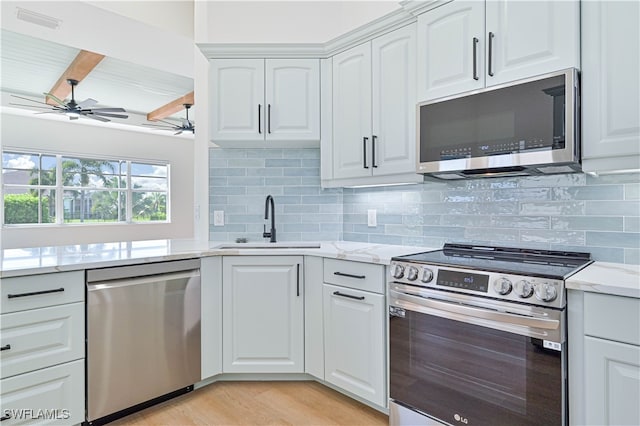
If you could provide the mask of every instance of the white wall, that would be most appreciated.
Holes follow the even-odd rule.
[[[395,1],[207,1],[203,0],[195,2],[195,42],[200,43],[324,43],[395,10],[399,9],[399,3]]]
[[[168,1],[148,0],[130,0],[124,1],[100,0],[98,1],[88,1],[87,3],[119,14],[138,21],[160,28],[167,31],[171,31],[186,37],[193,39],[194,21],[194,0],[172,0]]]
[[[30,150],[118,158],[145,159],[165,161],[170,163],[171,223],[145,224],[116,224],[89,226],[58,226],[54,225],[23,227],[6,227],[2,229],[1,246],[6,248],[76,244],[99,242],[176,238],[192,238],[193,228],[194,183],[193,179],[194,141],[190,139],[124,130],[113,126],[94,126],[83,120],[71,122],[62,117],[38,118],[28,115],[17,115],[2,113],[0,117],[2,149]]]
[[[80,49],[84,49],[133,63],[184,76],[193,77],[193,64],[194,60],[193,39],[173,32],[164,30],[81,1],[11,1],[1,0],[0,7],[2,28],[8,30]],[[19,8],[62,20],[59,29],[52,29],[21,20],[15,16]]]

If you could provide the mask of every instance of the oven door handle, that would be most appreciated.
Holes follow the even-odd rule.
[[[430,314],[435,310],[447,313],[461,315],[473,319],[485,320],[508,325],[521,326],[538,329],[549,330],[558,330],[560,326],[560,321],[555,319],[550,319],[540,318],[502,312],[444,301],[435,299],[419,297],[407,295],[401,295],[401,297],[411,299],[418,298],[417,303],[409,300],[403,300],[397,297],[392,297],[390,304],[393,306],[406,309],[412,311]]]

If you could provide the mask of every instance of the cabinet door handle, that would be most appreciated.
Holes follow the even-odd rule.
[[[0,419],[0,421],[3,421],[11,419],[11,415],[9,414],[7,414],[3,416]]]
[[[268,104],[268,113],[267,128],[269,135],[271,132],[271,106],[272,105]]]
[[[376,143],[377,137],[376,135],[372,135],[372,166],[373,168],[377,168],[378,166],[376,162]]]
[[[258,133],[261,134],[261,104],[258,104]]]
[[[493,39],[496,35],[492,32],[489,32],[488,35],[489,40],[488,41],[488,74],[493,77],[494,75],[492,64],[493,48]]]
[[[59,292],[63,292],[65,288],[59,288],[57,289],[47,290],[35,292],[22,293],[16,294],[8,294],[7,296],[9,299],[23,297],[39,295],[53,293]]]
[[[367,145],[368,137],[363,137],[363,167],[366,169],[370,168],[369,167],[367,164]]]
[[[11,345],[9,344],[7,344],[5,345],[1,347],[0,346],[0,351],[10,350],[11,349]]]
[[[334,293],[332,294],[336,296],[344,297],[357,300],[363,300],[366,298],[363,296],[355,296],[347,294],[342,293],[338,291],[332,292]]]
[[[477,71],[477,45],[479,41],[479,39],[475,37],[473,39],[473,79],[475,80],[479,80],[479,77]]]
[[[335,274],[333,275],[346,277],[360,279],[364,279],[367,277],[364,275],[356,275],[352,274],[344,273],[338,271],[333,273]]]
[[[300,264],[296,264],[297,269],[296,270],[296,275],[297,279],[296,288],[297,297],[301,296],[300,295]]]

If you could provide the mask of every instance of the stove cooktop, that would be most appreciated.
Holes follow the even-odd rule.
[[[593,262],[589,253],[498,247],[458,244],[445,244],[442,250],[433,251],[395,257],[391,260],[443,266],[453,266],[482,271],[488,271],[557,279],[564,280]]]

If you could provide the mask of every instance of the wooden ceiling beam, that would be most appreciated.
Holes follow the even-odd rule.
[[[105,56],[89,51],[81,50],[76,57],[57,81],[49,92],[60,99],[65,99],[71,94],[71,86],[67,83],[67,79],[74,79],[80,82],[92,71]],[[45,101],[51,105],[58,105],[51,97],[45,97]]]
[[[184,104],[194,105],[194,93],[193,91],[185,95],[166,104],[147,114],[147,120],[151,121],[155,121],[163,119],[184,109]]]

